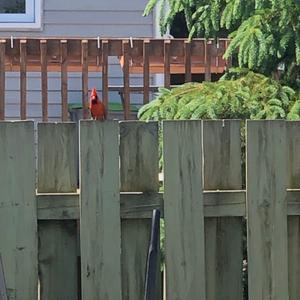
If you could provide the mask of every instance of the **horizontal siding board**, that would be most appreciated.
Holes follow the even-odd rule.
[[[43,31],[36,31],[26,32],[26,37],[90,37],[90,38],[98,36],[104,38],[127,38],[131,36],[134,37],[153,37],[153,27],[151,24],[147,25],[142,24],[136,25],[138,24],[132,25],[128,24],[118,25],[102,25],[84,24],[86,25],[78,24],[78,26],[72,24],[44,24]],[[0,33],[0,37],[6,37],[11,36],[12,32],[6,31]],[[24,32],[14,32],[13,35],[15,37],[24,37]]]
[[[61,36],[76,37],[80,36],[93,37],[101,36],[99,37],[130,37],[128,36],[137,37],[152,37],[153,31],[152,25],[129,25],[125,24],[121,25],[101,25],[97,26],[93,25],[81,25],[75,26],[72,24],[64,24],[63,26],[60,24],[55,24],[51,25],[45,24],[44,29],[43,36],[57,36],[59,32],[60,37]]]
[[[44,10],[69,10],[71,6],[73,10],[92,10],[90,11],[96,10],[115,11],[115,10],[127,12],[133,10],[143,10],[148,2],[147,0],[137,0],[121,1],[117,0],[103,1],[87,0],[83,1],[79,0],[67,0],[63,1],[59,0],[48,0],[44,2]]]
[[[41,100],[41,93],[38,91],[28,91],[28,100],[27,105],[41,105],[42,101]],[[12,91],[7,93],[6,94],[6,99],[7,105],[20,105],[20,97],[18,91]],[[50,91],[48,97],[48,104],[50,105],[57,104],[61,104],[61,96],[59,91]],[[81,91],[68,91],[68,103],[81,103]],[[109,102],[117,103],[121,103],[121,99],[120,95],[116,92],[110,92],[109,95]],[[142,95],[132,95],[131,99],[131,103],[142,104]],[[99,94],[101,94],[101,89],[98,89]]]
[[[27,83],[27,91],[41,91],[41,82],[40,78],[28,78]],[[80,78],[68,78],[68,91],[81,91],[82,87]],[[6,83],[6,91],[19,91],[20,85],[16,78],[7,78]],[[51,91],[60,91],[60,78],[52,78],[48,80],[48,89]],[[102,86],[101,77],[97,78],[89,78],[89,88],[95,87],[101,90]],[[121,86],[123,85],[120,78],[110,78],[109,83],[110,86],[120,85]],[[132,78],[130,82],[132,86],[133,85],[138,85],[142,86],[142,78]]]
[[[129,25],[127,24],[136,25],[149,25],[153,24],[151,16],[147,17],[143,17],[143,10],[137,11],[120,12],[116,10],[114,11],[87,11],[73,11],[67,10],[63,11],[52,10],[54,11],[46,11],[44,18],[44,24],[72,24],[76,25],[80,24],[91,25]]]

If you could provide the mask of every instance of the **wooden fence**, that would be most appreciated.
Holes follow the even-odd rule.
[[[102,39],[92,38],[88,39],[72,38],[61,39],[55,38],[22,38],[8,39],[0,39],[0,121],[5,119],[5,72],[20,72],[20,119],[24,121],[27,117],[27,72],[41,72],[42,114],[43,121],[48,121],[48,72],[61,72],[61,93],[62,121],[68,121],[68,72],[80,72],[82,76],[82,104],[85,111],[84,118],[88,115],[86,111],[87,107],[89,86],[88,82],[89,72],[100,72],[102,77],[102,98],[107,108],[109,91],[119,91],[123,96],[124,119],[130,119],[130,93],[138,91],[143,93],[143,104],[149,103],[149,93],[157,88],[150,85],[151,74],[164,73],[164,87],[170,87],[171,81],[170,75],[175,73],[185,74],[185,82],[190,82],[193,74],[205,74],[205,80],[210,81],[212,73],[222,74],[230,62],[222,59],[229,43],[228,39],[211,40],[197,39],[190,41],[183,39],[164,40],[160,39]],[[108,65],[109,57],[118,57],[123,71],[123,86],[108,86],[109,70]],[[143,74],[143,87],[130,87],[130,74]]]
[[[300,298],[300,189],[300,122],[274,121],[248,121],[246,128],[246,189],[242,189],[240,121],[167,121],[163,123],[164,167],[164,193],[159,193],[158,140],[158,124],[154,122],[145,123],[136,121],[116,122],[81,121],[79,139],[75,123],[38,123],[38,161],[36,174],[34,126],[32,121],[0,122],[0,251],[3,261],[9,299],[20,300],[37,300],[39,279],[40,300],[112,299],[142,300],[152,209],[160,207],[165,223],[165,254],[166,262],[165,285],[158,275],[157,299],[161,299],[162,289],[166,299],[241,300],[243,291],[242,273],[243,251],[243,219],[247,218],[248,240],[248,280],[250,300],[295,300]],[[77,184],[78,153],[80,158],[80,190]]]

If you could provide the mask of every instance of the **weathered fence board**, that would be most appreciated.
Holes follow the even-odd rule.
[[[207,299],[216,300],[238,300],[242,299],[242,268],[243,254],[242,250],[243,234],[243,219],[237,216],[235,217],[209,218],[205,218],[206,268],[206,277]],[[240,128],[240,121],[203,121],[203,128],[204,173],[204,190],[238,190],[242,188],[241,155]]]
[[[26,121],[22,122],[0,122],[0,161],[1,165],[0,172],[0,184],[1,196],[0,207],[0,251],[3,261],[5,275],[8,292],[8,298],[16,300],[32,300],[37,298],[37,213],[35,197],[35,176],[34,143],[34,127],[33,122]]]
[[[120,122],[120,152],[121,192],[158,192],[158,124],[154,122],[147,123],[133,121],[129,122]],[[123,300],[138,300],[143,299],[144,291],[146,266],[149,242],[151,230],[151,220],[122,220],[122,276]],[[160,284],[158,276],[158,287]]]
[[[39,123],[38,126],[38,192],[47,193],[68,193],[77,191],[77,176],[78,147],[76,133],[76,123]]]
[[[39,234],[39,262],[40,288],[40,300],[54,300],[59,299],[74,300],[78,299],[78,272],[77,259],[78,255],[77,246],[78,239],[77,234],[76,220],[50,220],[39,222],[38,232]],[[78,140],[76,136],[76,123],[38,123],[38,193],[71,193],[77,190],[77,172],[76,168],[78,159]]]
[[[164,192],[159,192],[158,143],[158,122],[99,122],[81,121],[79,150],[78,129],[75,124],[38,124],[38,162],[36,166],[33,122],[0,122],[0,253],[2,257],[9,300],[72,300],[87,299],[138,300],[143,299],[152,210],[159,207],[165,220],[166,299],[242,300],[243,218],[247,217],[248,241],[249,300],[295,300],[300,298],[299,280],[300,276],[300,122],[272,121],[247,121],[246,191],[242,188],[240,121],[164,121],[163,126],[164,178]],[[156,300],[162,299],[161,278],[159,270]],[[80,151],[81,183],[78,190],[78,155]],[[78,260],[78,255],[82,256],[80,270]],[[38,298],[38,280],[40,284],[40,294]],[[80,237],[77,229],[80,222]]]
[[[119,143],[118,136],[119,127],[117,122],[81,121],[80,126],[80,156],[81,178],[80,226],[81,245],[82,299],[96,300],[100,299],[115,300],[121,300],[121,243],[120,208],[119,185],[119,154],[118,147]]]
[[[164,208],[166,243],[166,293],[167,299],[176,299],[180,300],[191,299],[206,299],[205,274],[204,219],[202,187],[202,172],[201,121],[170,121],[163,123],[164,167]]]
[[[287,234],[287,219],[286,186],[286,159],[287,155],[286,146],[286,125],[284,121],[247,121],[247,198],[248,242],[248,256],[249,300],[264,300],[269,299],[276,300],[289,299],[288,286]]]
[[[40,290],[40,300],[74,300],[78,299],[78,295],[77,252],[77,225],[75,220],[53,220],[49,221],[39,221],[39,268]]]
[[[296,300],[300,299],[300,283],[299,285],[300,277],[300,219],[299,215],[297,216],[288,216],[288,255],[289,285],[289,294],[290,300]],[[295,121],[286,123],[287,131],[287,141],[288,157],[287,161],[288,179],[287,185],[289,189],[300,189],[300,121]]]

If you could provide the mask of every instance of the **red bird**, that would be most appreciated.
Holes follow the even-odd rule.
[[[92,118],[95,120],[99,120],[103,121],[106,120],[107,115],[106,112],[106,108],[104,104],[99,98],[97,94],[97,92],[95,88],[93,88],[91,93],[90,100],[90,106],[89,108],[91,112]]]

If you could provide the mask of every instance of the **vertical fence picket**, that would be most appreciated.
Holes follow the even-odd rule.
[[[205,42],[205,81],[211,81],[211,62],[212,56],[211,58],[212,46],[212,41],[208,40],[210,41]]]
[[[124,119],[127,120],[131,118],[130,103],[130,80],[129,65],[130,53],[129,46],[129,42],[128,40],[124,40],[123,43],[123,48],[124,62],[123,71],[124,91],[124,101],[123,105],[124,111]]]
[[[164,87],[166,88],[170,88],[171,82],[170,67],[171,69],[170,62],[171,58],[170,57],[170,49],[171,41],[169,40],[165,40],[164,43]]]
[[[103,40],[102,43],[102,99],[104,104],[107,109],[108,107],[108,40]]]
[[[206,247],[206,272],[207,280],[206,284],[207,290],[207,300],[221,300],[225,299],[238,300],[242,299],[242,269],[243,253],[242,249],[243,233],[242,217],[223,217],[221,218],[205,218]],[[240,126],[240,121],[230,120],[232,121],[223,120],[225,121],[203,121],[203,141],[204,163],[204,190],[238,190],[242,188],[241,159]]]
[[[192,81],[191,66],[192,61],[191,56],[191,42],[189,41],[185,41],[184,45],[184,49],[185,65],[185,82],[190,82]]]
[[[155,122],[143,123],[145,122],[130,121],[130,122],[120,122],[120,142],[121,176],[121,192],[157,192],[159,187],[158,176],[158,124]],[[122,220],[122,278],[123,300],[138,300],[143,299],[148,248],[151,229],[151,220],[146,219],[132,220]],[[160,277],[157,278],[158,294],[157,299],[159,299]]]
[[[0,121],[5,119],[5,49],[6,41],[4,40],[0,40]]]
[[[204,216],[202,185],[202,168],[201,121],[168,121],[163,123],[164,167],[164,208],[166,243],[165,247],[166,255],[166,295],[168,300],[175,299],[206,299],[205,273]]]
[[[0,251],[3,261],[6,284],[8,291],[8,298],[16,300],[37,300],[37,283],[38,279],[37,264],[37,213],[35,197],[35,171],[34,148],[34,126],[33,122],[25,121],[23,122],[0,122],[0,161],[1,165],[0,172]]]
[[[68,74],[67,70],[68,60],[68,55],[67,40],[62,40],[60,41],[61,55],[61,97],[62,117],[62,121],[65,122],[68,120]]]
[[[150,40],[148,39],[146,40],[144,40],[143,47],[143,84],[144,88],[143,93],[143,104],[145,104],[149,103],[149,95],[150,77],[150,69],[149,56]]]
[[[289,294],[290,300],[296,300],[300,299],[300,287],[299,283],[300,277],[300,216],[288,216],[288,255],[289,283]],[[287,122],[287,141],[288,157],[287,161],[288,177],[287,184],[289,189],[300,189],[300,121],[294,121],[292,122]]]
[[[287,156],[286,145],[286,126],[285,121],[247,121],[247,210],[248,232],[248,258],[249,300],[264,300],[268,299],[277,300],[289,299],[288,282],[287,232],[286,176],[286,160]]]
[[[117,122],[109,121],[104,122],[90,121],[81,121],[80,126],[80,158],[81,180],[80,213],[81,259],[82,299],[96,300],[100,299],[115,300],[121,300],[121,237],[120,214],[119,179],[119,138],[118,140],[119,127]]]
[[[87,119],[88,117],[88,70],[88,40],[82,40],[81,45],[81,49],[82,73],[82,103],[83,115],[83,119]]]
[[[20,114],[21,120],[25,120],[27,116],[27,66],[27,41],[25,40],[21,40],[20,43]]]
[[[42,104],[42,116],[43,122],[47,122],[48,120],[48,82],[47,63],[47,40],[41,40],[40,43],[41,66],[41,84]]]
[[[40,300],[46,300],[67,299],[74,300],[78,299],[78,289],[77,280],[78,276],[77,259],[77,228],[75,220],[41,220],[39,224],[38,232],[39,236],[39,258],[40,290]],[[38,193],[74,193],[77,189],[77,173],[78,147],[76,135],[76,123],[38,123]]]

